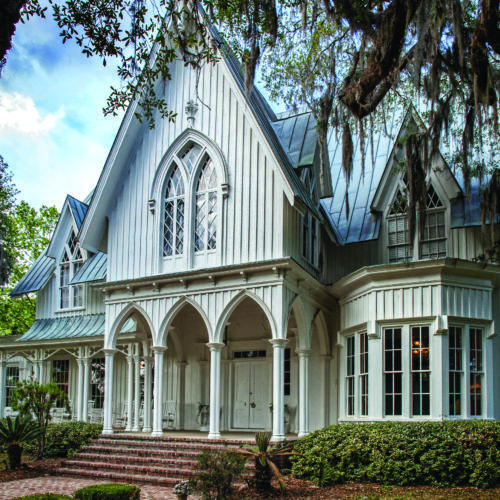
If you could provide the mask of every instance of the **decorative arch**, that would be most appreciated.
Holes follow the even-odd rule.
[[[162,158],[157,169],[154,177],[150,194],[150,200],[157,200],[161,199],[163,186],[173,162],[174,162],[181,168],[186,180],[189,176],[180,160],[179,162],[177,154],[191,142],[197,143],[202,148],[199,157],[206,154],[211,157],[214,162],[220,186],[222,186],[223,194],[227,194],[227,188],[229,181],[227,162],[220,148],[206,135],[196,130],[189,128],[184,131],[175,139]],[[186,184],[192,190],[191,184],[187,181]]]
[[[296,295],[289,309],[286,320],[287,328],[293,310],[297,324],[298,335],[297,338],[297,348],[309,349],[311,344],[311,340],[312,326],[307,319],[307,316],[302,298],[298,295]]]
[[[328,328],[326,318],[324,312],[321,310],[319,310],[314,318],[312,328],[316,324],[318,334],[318,338],[320,346],[320,355],[325,356],[330,356],[331,352],[330,342],[328,334]]]
[[[202,318],[207,329],[209,340],[212,338],[212,328],[207,315],[200,305],[195,301],[188,297],[183,297],[178,300],[168,312],[160,326],[158,338],[155,345],[166,347],[167,336],[173,321],[177,315],[185,305],[189,304],[195,308]],[[175,338],[174,341],[175,346]]]
[[[148,315],[143,308],[132,302],[123,309],[115,319],[109,331],[109,333],[105,341],[105,347],[108,349],[114,349],[116,346],[116,340],[118,335],[126,321],[135,313],[137,314],[137,320],[140,326],[145,330],[150,332],[154,343],[155,335],[155,331],[152,323]]]
[[[234,297],[225,307],[218,320],[215,332],[214,342],[222,342],[223,340],[224,328],[231,315],[239,304],[245,299],[249,298],[256,302],[259,307],[263,310],[267,318],[271,328],[272,338],[278,338],[276,324],[273,315],[265,303],[255,294],[247,290],[243,290]]]

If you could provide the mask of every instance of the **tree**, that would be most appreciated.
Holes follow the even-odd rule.
[[[8,256],[8,265],[2,266],[5,271],[3,276],[6,286],[0,288],[0,335],[21,334],[27,331],[35,320],[36,300],[34,294],[26,294],[18,299],[11,298],[9,294],[17,283],[24,275],[50,242],[50,238],[59,217],[59,213],[55,207],[42,206],[39,210],[29,206],[26,202],[22,201],[16,205],[15,198],[17,191],[12,180],[12,173],[8,170],[8,166],[4,159],[0,156],[0,219],[0,236],[4,236],[2,248],[4,255]]]
[[[12,396],[11,405],[15,411],[19,411],[21,415],[32,416],[36,419],[41,430],[38,440],[38,445],[37,460],[42,459],[44,455],[46,431],[51,418],[50,412],[56,404],[60,407],[65,407],[69,412],[69,402],[67,394],[54,383],[41,384],[32,378],[21,381]]]
[[[247,93],[251,90],[258,64],[263,62],[264,76],[272,95],[290,104],[307,103],[315,115],[320,144],[325,146],[327,130],[332,126],[339,130],[343,144],[343,162],[347,183],[351,177],[353,127],[357,127],[362,147],[366,147],[367,132],[373,131],[389,107],[406,102],[418,102],[426,123],[426,129],[412,132],[407,149],[406,165],[410,186],[408,204],[411,221],[415,218],[419,198],[423,196],[417,187],[443,137],[458,145],[448,161],[463,170],[466,189],[472,175],[492,174],[497,165],[496,160],[484,161],[483,142],[489,140],[494,145],[498,139],[498,96],[500,89],[500,0],[293,0],[280,3],[275,0],[205,0],[203,13],[195,0],[174,1],[134,0],[49,0],[64,42],[74,39],[86,56],[99,56],[105,65],[110,58],[118,60],[118,72],[124,83],[121,89],[112,88],[105,112],[114,114],[135,98],[141,106],[142,116],[153,125],[156,117],[175,119],[163,95],[163,83],[170,78],[169,66],[180,53],[186,65],[198,72],[202,65],[218,60],[221,45],[209,36],[205,19],[220,26],[244,65]],[[47,13],[37,0],[9,0],[7,4],[21,9],[21,19]],[[14,23],[17,16],[10,16],[4,23]],[[327,167],[322,147],[322,169]]]

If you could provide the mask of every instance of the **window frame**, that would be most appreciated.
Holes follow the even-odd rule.
[[[319,261],[320,235],[320,228],[319,223],[312,215],[308,209],[301,218],[300,245],[300,255],[305,261],[316,269],[318,269]],[[315,182],[315,178],[311,167],[305,168],[302,177],[302,181],[312,200],[316,205],[317,201],[317,198]]]
[[[5,367],[4,398],[4,407],[11,407],[10,402],[12,395],[20,381],[20,373],[21,371],[19,365],[8,365]],[[9,370],[17,370],[17,375],[9,375]],[[13,384],[8,384],[9,379],[14,379],[15,383]]]
[[[368,371],[370,354],[369,343],[369,338],[366,331],[359,331],[345,335],[344,342],[345,353],[343,366],[344,402],[344,415],[346,419],[361,419],[369,417],[370,404],[369,383],[370,375]],[[361,347],[366,347],[366,351],[361,351]],[[366,371],[362,371],[365,363],[366,365]]]

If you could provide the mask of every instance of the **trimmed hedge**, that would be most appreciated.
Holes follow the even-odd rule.
[[[445,422],[390,422],[367,424],[338,424],[315,432],[297,442],[294,450],[302,455],[292,457],[293,466],[292,471],[296,477],[316,481],[320,486],[348,481],[370,482],[391,485],[470,486],[482,488],[492,487],[500,483],[500,422],[482,421],[449,421]]]
[[[83,446],[87,445],[92,439],[96,439],[102,431],[102,425],[75,421],[54,424],[49,424],[46,436],[46,444],[44,458],[67,458],[77,451]],[[38,447],[37,441],[25,444],[24,449],[24,454],[31,455],[36,455]]]
[[[36,494],[22,497],[18,497],[12,500],[70,500],[73,498],[68,496],[49,493],[45,493],[47,494]]]
[[[133,486],[118,484],[114,484],[110,484],[94,485],[83,488],[74,492],[74,498],[77,500],[140,500],[140,488]]]

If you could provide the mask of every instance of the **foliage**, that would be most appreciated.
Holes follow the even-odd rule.
[[[12,299],[9,293],[47,246],[60,214],[55,207],[42,206],[39,210],[31,207],[25,202],[15,203],[15,196],[17,192],[12,181],[12,175],[8,170],[8,165],[0,155],[0,241],[3,236],[3,245],[1,249],[8,264],[8,273],[2,277],[8,285],[0,289],[0,335],[23,334],[30,328],[35,318],[36,306],[36,301],[33,294],[25,294],[20,298]]]
[[[174,494],[180,496],[188,496],[191,492],[191,488],[188,481],[184,480],[182,480],[177,483],[176,484],[173,491]]]
[[[38,448],[36,458],[39,459],[43,458],[45,448],[47,427],[51,418],[50,411],[57,404],[65,408],[69,411],[68,395],[54,383],[41,384],[32,378],[21,381],[12,395],[11,401],[11,405],[14,410],[18,411],[23,415],[32,415],[37,421],[42,431],[40,438],[38,440]]]
[[[284,492],[285,488],[283,480],[278,468],[275,463],[276,459],[281,456],[294,455],[295,453],[290,451],[290,446],[279,443],[271,444],[272,432],[268,431],[266,432],[257,432],[255,436],[256,446],[245,445],[246,449],[238,452],[250,458],[255,458],[255,486],[258,491],[271,491],[271,484],[272,476],[274,476],[280,485],[280,489]]]
[[[47,458],[67,458],[78,451],[84,446],[88,445],[90,441],[97,438],[102,431],[102,425],[87,423],[79,421],[71,421],[54,424],[49,424],[46,431],[44,456]],[[35,456],[38,450],[38,444],[35,442],[31,442],[25,445],[25,453]]]
[[[483,488],[492,487],[500,482],[500,423],[487,421],[450,421],[446,422],[389,422],[369,424],[338,424],[315,432],[297,442],[295,448],[301,455],[293,458],[293,474],[298,478],[312,480],[322,485],[353,481],[385,484],[390,485],[471,486]]]
[[[28,416],[21,417],[19,415],[13,420],[10,416],[0,422],[0,443],[7,445],[7,451],[9,463],[11,469],[15,469],[20,468],[23,449],[21,445],[33,439],[38,439],[42,432],[39,426]]]
[[[69,496],[50,493],[45,493],[43,494],[37,494],[20,497],[18,497],[12,500],[64,500],[73,498]]]
[[[232,490],[232,483],[241,475],[244,470],[245,459],[238,453],[227,449],[219,448],[218,449],[206,450],[199,455],[193,477],[189,482],[195,492],[199,493],[204,500],[221,500],[227,498]]]
[[[83,488],[74,492],[73,495],[75,499],[80,500],[140,500],[140,488],[134,486],[119,484],[103,484],[101,485],[94,485]]]

